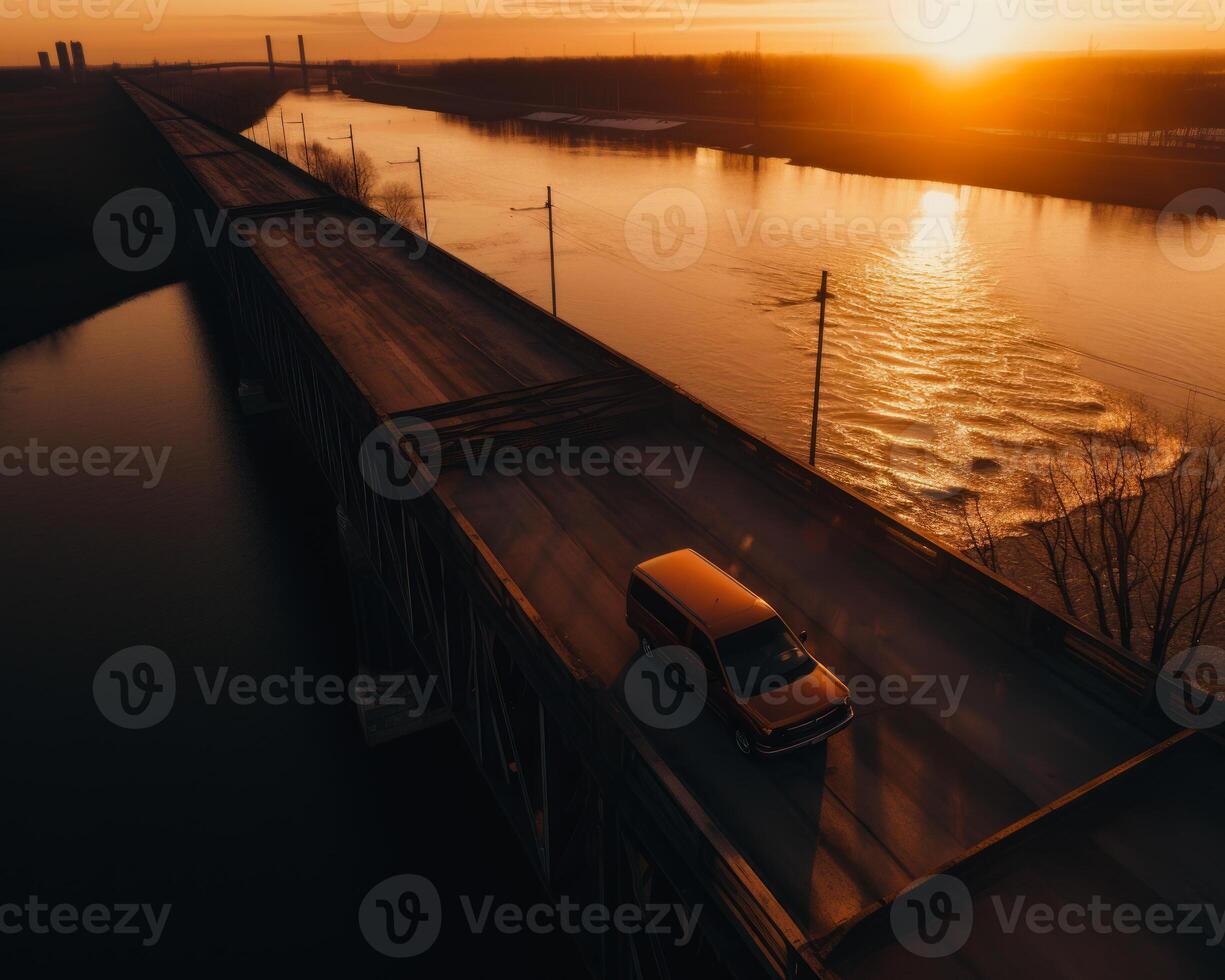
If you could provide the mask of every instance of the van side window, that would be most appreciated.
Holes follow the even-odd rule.
[[[695,627],[692,632],[691,644],[692,648],[708,671],[718,674],[719,669],[718,664],[712,644],[704,632]]]
[[[635,576],[631,584],[630,591],[631,598],[643,606],[648,613],[657,620],[677,638],[683,638],[689,622],[684,614],[662,595],[643,580]]]

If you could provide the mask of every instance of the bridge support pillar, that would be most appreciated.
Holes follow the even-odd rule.
[[[355,706],[362,731],[368,745],[377,745],[451,720],[451,710],[446,704],[437,678],[430,675],[413,649],[411,642],[381,582],[356,528],[342,507],[338,506],[336,512],[337,529],[349,584],[354,630],[355,670],[347,692]]]
[[[309,77],[309,72],[306,59],[303,35],[299,34],[297,37],[302,78],[303,91],[309,93],[310,86]]]
[[[275,74],[275,66],[273,52],[272,41],[270,35],[265,35],[268,67],[271,74]]]

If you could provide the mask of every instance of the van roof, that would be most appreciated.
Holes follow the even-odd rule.
[[[714,640],[777,615],[767,603],[731,576],[692,549],[682,549],[650,559],[637,566],[635,572],[648,579],[682,606],[710,632]]]

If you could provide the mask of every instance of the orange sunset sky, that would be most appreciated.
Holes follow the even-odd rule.
[[[921,54],[953,62],[967,62],[993,55],[1027,52],[1132,49],[1225,49],[1225,0],[818,0],[811,2],[761,0],[296,0],[0,0],[0,64],[32,64],[38,50],[52,50],[55,39],[83,41],[90,63],[166,60],[262,59],[264,33],[273,34],[278,59],[296,57],[294,34],[305,33],[311,59],[380,58],[403,60],[487,56],[628,55],[636,33],[638,53],[671,54],[752,49],[758,31],[766,53],[816,52]],[[396,31],[415,22],[423,30]]]

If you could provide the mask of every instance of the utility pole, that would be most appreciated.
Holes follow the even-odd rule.
[[[347,139],[351,144],[353,173],[354,181],[353,196],[355,200],[359,199],[359,184],[358,167],[356,158],[355,143],[352,126],[350,122],[348,136],[336,137],[331,137],[328,139],[334,141]]]
[[[419,174],[419,182],[422,213],[422,218],[423,234],[426,241],[429,241],[428,221],[426,207],[426,201],[424,187],[422,154],[420,146],[418,146],[416,160],[408,161],[388,161],[389,165],[400,165],[413,163],[417,165]]]
[[[553,315],[557,316],[557,303],[553,217],[553,208],[551,184],[547,188],[546,203],[542,206],[518,208],[511,208],[512,211],[529,211],[546,210],[548,214],[549,252],[552,308]]]
[[[818,343],[815,374],[812,423],[810,439],[809,456],[809,465],[814,467],[815,463],[821,378],[823,358],[823,348],[827,300],[835,298],[828,290],[828,271],[822,271],[821,291],[814,298],[819,301],[819,312]]]
[[[303,89],[305,94],[310,94],[310,87],[309,74],[304,45],[304,37],[300,33],[297,37]]]
[[[290,120],[288,124],[295,125],[299,125],[302,127],[304,152],[304,166],[308,173],[310,172],[309,161],[309,152],[306,132],[304,118],[304,113],[301,113],[299,121]]]
[[[552,311],[555,318],[557,314],[556,280],[555,269],[554,235],[553,226],[553,208],[551,192],[551,184],[547,188],[546,206],[548,217],[549,245]]]

